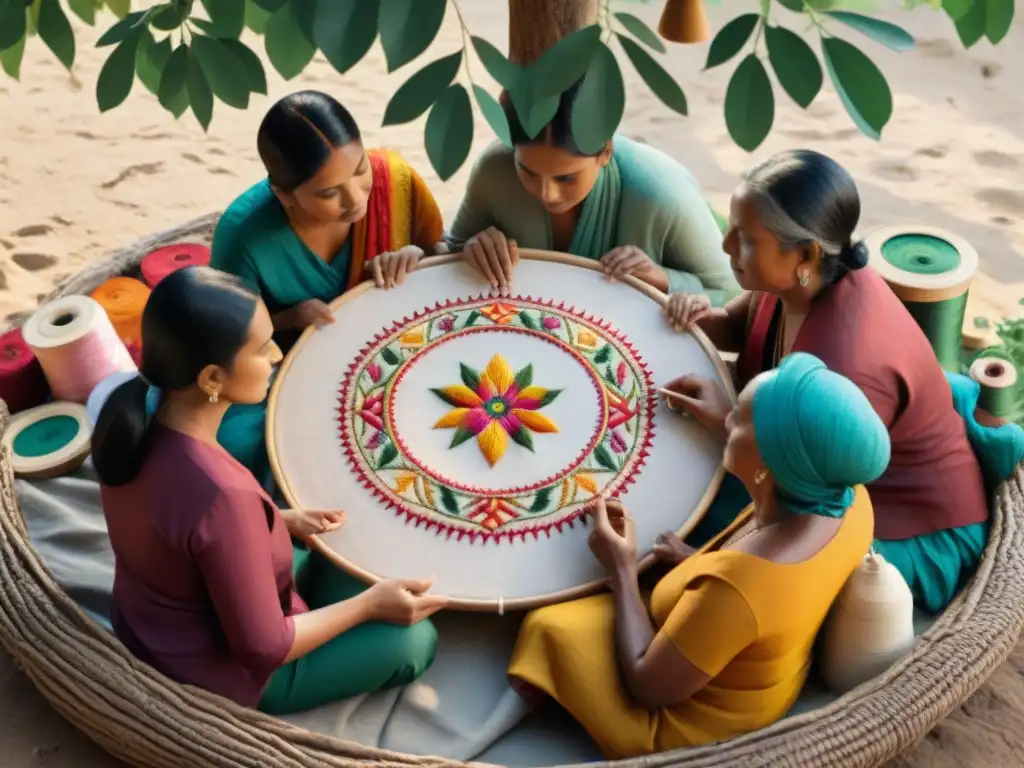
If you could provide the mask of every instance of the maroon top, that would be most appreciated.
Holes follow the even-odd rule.
[[[898,540],[985,521],[989,515],[980,467],[967,438],[965,423],[954,409],[951,388],[926,336],[894,293],[871,267],[852,272],[817,296],[792,348],[818,356],[829,368],[849,378],[861,388],[889,430],[892,445],[891,460],[886,472],[868,488],[875,513],[875,534],[878,539]],[[772,294],[755,294],[746,346],[737,364],[742,385],[759,372],[772,368],[781,311],[779,299]]]
[[[101,488],[103,506],[116,562],[112,621],[116,635],[134,655],[175,680],[204,688],[248,706],[256,706],[272,672],[282,665],[294,641],[294,620],[289,617],[309,610],[294,588],[292,542],[279,511],[248,470],[223,450],[154,423],[151,446],[138,477],[126,486]]]

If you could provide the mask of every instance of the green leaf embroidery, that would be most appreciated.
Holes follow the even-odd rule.
[[[774,119],[774,98],[771,83],[761,61],[755,54],[751,53],[740,64],[731,77],[725,97],[725,121],[730,134],[737,145],[749,152],[758,148],[770,132]]]
[[[594,362],[600,364],[606,363],[610,360],[612,351],[611,345],[606,343],[598,350],[594,356]]]
[[[246,6],[246,0],[201,0],[213,26],[213,36],[219,38],[237,39],[241,34],[245,26]]]
[[[520,68],[511,62],[494,46],[486,40],[475,36],[471,38],[474,48],[484,67],[488,72],[502,88],[511,89],[515,83],[521,72]]]
[[[534,447],[531,433],[525,426],[521,426],[510,435],[511,439],[521,446],[531,451],[534,451]]]
[[[96,88],[97,105],[102,113],[119,106],[126,99],[131,90],[135,75],[135,60],[140,37],[136,35],[122,41],[105,61],[98,78]]]
[[[91,26],[95,24],[95,14],[98,9],[95,0],[68,0],[68,8],[80,19],[87,24]]]
[[[382,359],[388,364],[393,366],[398,364],[401,360],[401,356],[390,347],[385,347],[381,352]]]
[[[462,50],[431,62],[410,77],[392,96],[385,110],[383,121],[384,126],[406,123],[418,118],[435,104],[455,78],[462,61]]]
[[[154,95],[159,95],[159,87],[162,73],[172,53],[172,47],[169,39],[164,39],[157,43],[147,28],[141,35],[136,54],[135,70],[143,84]]]
[[[529,509],[530,513],[535,514],[544,511],[550,503],[550,499],[552,492],[552,487],[550,486],[538,491]]]
[[[225,104],[240,109],[245,109],[248,105],[250,92],[248,86],[249,76],[245,67],[237,56],[219,40],[201,35],[192,35],[191,54],[199,64],[213,94]]]
[[[438,485],[440,492],[442,504],[447,512],[453,515],[460,515],[461,511],[457,499],[451,490],[446,486],[442,485]]]
[[[520,392],[530,386],[533,381],[533,371],[532,364],[528,364],[518,372],[515,377],[515,386]]]
[[[525,328],[535,330],[539,327],[536,322],[529,314],[526,310],[521,310],[518,315],[520,321]]]
[[[430,391],[434,393],[439,398],[448,404],[455,407],[466,407],[457,400],[452,397],[442,388],[431,388]]]
[[[769,25],[765,30],[765,39],[770,62],[782,88],[800,107],[807,108],[820,92],[823,82],[823,74],[819,61],[811,48],[800,36],[788,29]]]
[[[610,365],[606,365],[603,374],[603,378],[613,387],[618,391],[618,385],[611,367]]]
[[[735,18],[723,26],[711,42],[704,70],[711,69],[720,65],[733,58],[749,40],[761,18],[758,14],[748,13]]]
[[[378,21],[381,43],[384,50],[388,72],[393,72],[411,61],[424,52],[435,39],[443,21],[448,0],[387,0],[380,4]],[[325,0],[329,2],[338,2],[338,0]]]
[[[428,158],[441,180],[448,181],[462,165],[468,156],[472,143],[474,127],[472,109],[468,93],[461,84],[457,83],[448,87],[431,109],[425,126],[425,147]]]
[[[558,389],[556,390],[547,390],[546,394],[541,398],[540,408],[546,406],[552,402],[561,394],[562,390]]]
[[[617,35],[619,41],[638,73],[652,91],[666,107],[682,115],[687,115],[687,104],[685,96],[681,88],[666,70],[637,44],[630,39],[621,35]]]
[[[476,101],[481,113],[499,140],[507,147],[511,147],[511,137],[509,124],[504,110],[496,99],[482,87],[474,84],[473,90]]]
[[[395,445],[389,440],[381,451],[377,466],[377,470],[385,468],[398,457],[398,451]]]
[[[470,431],[460,426],[455,429],[449,446],[449,450],[455,448],[474,437],[475,435]]]
[[[463,382],[467,387],[475,392],[479,386],[479,374],[473,369],[463,363],[460,363],[460,376]]]
[[[264,9],[252,0],[246,0],[244,17],[245,25],[251,30],[258,35],[264,35],[267,22],[271,16],[271,12]]]
[[[660,53],[665,53],[667,49],[658,35],[640,19],[634,15],[623,12],[614,14],[616,19],[636,39],[650,48]]]
[[[21,37],[15,44],[3,50],[0,50],[0,66],[8,76],[16,80],[20,80],[20,67],[23,59],[26,37]],[[0,19],[2,19],[2,14],[0,14]]]
[[[223,39],[222,44],[236,56],[241,63],[247,75],[249,90],[254,93],[267,95],[267,81],[264,66],[258,55],[245,44],[238,40],[230,39]]]
[[[158,100],[163,107],[177,116],[183,113],[189,104],[189,100],[186,84],[186,77],[188,61],[188,47],[181,43],[172,53],[165,66],[161,75],[158,92]]]
[[[199,61],[190,49],[187,61],[186,72],[186,87],[192,111],[203,130],[207,131],[212,118],[214,102],[213,93]]]
[[[602,466],[612,471],[617,471],[619,467],[616,461],[604,445],[599,445],[594,452],[594,456],[597,462]]]
[[[598,154],[612,138],[624,114],[626,96],[623,77],[614,53],[607,46],[601,45],[592,58],[577,96],[571,118],[571,126],[577,145],[585,154]]]
[[[465,328],[471,327],[474,323],[480,316],[480,313],[476,310],[474,310],[469,313],[462,327]]]
[[[892,116],[893,104],[892,93],[883,75],[876,65],[856,47],[842,39],[831,37],[821,41],[827,71],[846,110],[861,131],[872,138],[880,139],[882,130]]]
[[[904,51],[913,49],[915,45],[914,37],[900,27],[892,23],[853,12],[836,10],[838,11],[826,11],[825,15],[858,31],[875,41],[895,51]]]
[[[575,31],[560,40],[544,52],[527,70],[533,83],[535,98],[557,97],[567,90],[581,78],[590,66],[591,61],[602,46],[600,25],[594,24]]]
[[[104,47],[117,44],[130,37],[141,35],[145,25],[140,23],[145,13],[141,12],[134,12],[125,17],[107,30],[96,43],[96,47]],[[4,41],[0,37],[0,48]],[[4,24],[0,23],[0,31]]]
[[[316,49],[315,45],[307,39],[300,26],[293,8],[295,0],[291,0],[273,13],[267,23],[265,34],[265,50],[274,69],[286,80],[291,80],[303,71],[312,59]]]

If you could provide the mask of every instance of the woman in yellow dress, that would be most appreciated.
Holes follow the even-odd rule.
[[[754,503],[727,529],[700,550],[689,554],[658,583],[648,602],[638,586],[637,550],[630,513],[618,502],[597,501],[589,547],[607,572],[612,592],[533,611],[523,623],[508,671],[512,683],[528,700],[546,693],[578,720],[609,759],[632,757],[726,739],[770,725],[784,716],[797,699],[808,675],[815,637],[840,589],[869,549],[873,534],[873,512],[865,487],[884,471],[891,455],[888,432],[859,388],[812,356],[796,352],[779,367],[750,381],[727,421],[728,439],[722,463],[747,486]]]

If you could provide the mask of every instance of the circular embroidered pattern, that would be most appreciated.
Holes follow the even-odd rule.
[[[559,304],[521,297],[499,300],[483,297],[436,305],[385,330],[362,350],[340,386],[339,432],[344,453],[365,487],[409,521],[457,539],[508,540],[560,529],[583,515],[597,495],[615,493],[636,478],[650,447],[656,399],[649,371],[630,343],[607,323]]]

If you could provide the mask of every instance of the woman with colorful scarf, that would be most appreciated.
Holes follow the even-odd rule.
[[[548,126],[533,138],[528,135],[509,100],[505,103],[513,149],[497,141],[482,153],[472,169],[463,200],[447,237],[451,251],[460,250],[499,294],[508,295],[519,247],[560,251],[600,261],[604,272],[612,279],[632,275],[663,291],[706,294],[713,306],[721,306],[739,291],[722,248],[720,229],[693,176],[663,151],[619,135],[593,156],[578,148],[570,125],[579,83],[561,96],[559,106]]]
[[[435,199],[418,173],[397,152],[366,148],[355,120],[341,104],[324,92],[302,91],[284,97],[271,107],[258,129],[257,147],[268,176],[241,194],[222,215],[213,237],[211,267],[237,275],[260,294],[272,315],[276,341],[286,352],[308,325],[333,322],[328,304],[352,287],[370,277],[383,289],[402,283],[424,253],[433,253],[442,237],[443,221]],[[266,484],[271,479],[264,441],[265,404],[230,409],[219,434],[222,445]]]
[[[638,553],[630,514],[620,503],[597,501],[589,546],[607,573],[612,593],[543,608],[526,616],[507,672],[517,690],[532,702],[549,695],[577,719],[611,760],[720,741],[766,727],[783,717],[797,699],[808,676],[815,637],[838,593],[872,545],[873,507],[864,486],[881,475],[890,460],[890,436],[866,397],[851,381],[827,369],[819,359],[799,352],[786,359],[778,369],[758,376],[745,388],[728,419],[724,466],[745,483],[753,502],[725,531],[685,559],[658,582],[648,601],[640,590],[637,571]]]

